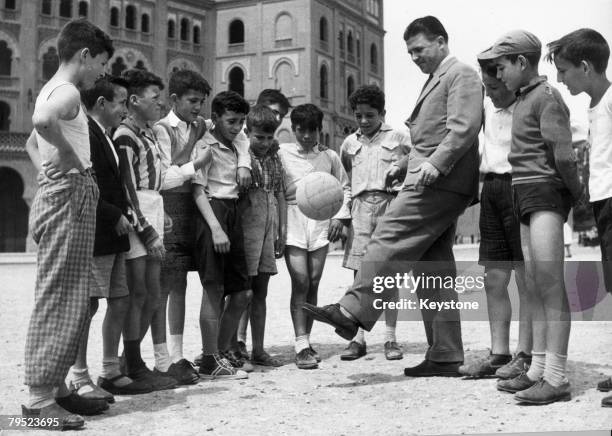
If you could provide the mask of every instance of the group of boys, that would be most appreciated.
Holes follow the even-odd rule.
[[[105,411],[116,395],[133,395],[195,383],[200,379],[243,379],[254,364],[278,366],[282,363],[264,350],[267,287],[278,257],[285,256],[292,281],[291,313],[296,335],[296,366],[303,369],[316,368],[320,358],[310,343],[311,316],[337,326],[341,335],[352,340],[340,358],[353,361],[367,353],[362,326],[368,330],[376,320],[361,320],[341,304],[317,314],[317,291],[329,241],[338,240],[346,226],[349,234],[344,263],[361,281],[366,274],[356,274],[368,260],[368,242],[377,240],[377,225],[404,186],[399,180],[405,171],[411,146],[410,138],[384,124],[384,93],[374,85],[362,86],[348,98],[359,128],[344,141],[339,156],[319,143],[323,114],[314,104],[295,106],[290,116],[297,144],[278,144],[274,133],[289,110],[289,101],[277,90],[264,90],[253,108],[237,93],[225,90],[211,100],[211,121],[200,116],[201,107],[212,88],[197,71],[174,71],[169,80],[170,113],[160,119],[162,80],[149,71],[133,69],[118,78],[101,75],[114,49],[108,36],[84,19],[68,23],[58,37],[59,70],[40,92],[33,117],[35,129],[26,147],[41,172],[30,218],[31,233],[39,248],[35,301],[26,344],[26,383],[30,388],[30,402],[22,411],[26,417],[59,417],[62,428],[79,428],[85,424],[80,415]],[[573,202],[583,198],[571,144],[569,112],[557,91],[537,72],[542,46],[533,33],[518,31],[507,34],[478,56],[487,95],[481,165],[484,181],[482,196],[480,262],[485,265],[487,297],[492,339],[491,355],[466,365],[456,361],[405,370],[407,375],[499,376],[498,389],[515,393],[517,401],[544,404],[572,397],[565,371],[570,320],[563,279],[563,226]],[[589,188],[600,235],[607,290],[611,290],[610,151],[612,100],[606,73],[609,46],[597,32],[584,28],[548,45],[549,55],[572,94],[587,92],[592,99],[589,115],[593,162]],[[295,184],[312,170],[328,171],[342,182],[346,198],[341,213],[322,223],[305,218],[295,204]],[[200,314],[202,353],[192,365],[182,354],[187,271],[198,271],[203,290]],[[103,366],[96,386],[87,371],[86,355],[89,324],[100,298],[109,300],[103,326]],[[519,346],[513,358],[509,349],[510,306],[506,287],[514,267],[521,304]],[[390,360],[403,358],[395,336],[396,312],[386,311],[385,357]],[[434,183],[452,170],[452,165],[441,175],[434,162],[409,171],[417,176],[416,187]],[[424,30],[433,17],[426,17],[411,40],[446,45],[446,36]],[[151,371],[141,357],[140,345],[150,325],[156,366]],[[253,354],[246,353],[246,323],[251,319]],[[612,381],[600,382],[599,390],[612,390]],[[123,333],[123,356],[118,357],[119,341]],[[397,290],[384,297],[397,300]]]

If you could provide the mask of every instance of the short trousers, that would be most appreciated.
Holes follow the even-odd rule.
[[[136,192],[141,212],[157,233],[163,242],[164,233],[164,212],[163,199],[159,192],[154,190],[138,190]],[[136,232],[129,232],[130,250],[126,255],[126,259],[131,260],[148,254],[147,248],[141,240]]]
[[[165,233],[163,238],[166,253],[162,263],[162,269],[168,270],[168,269],[187,272],[196,270],[195,262],[193,257],[195,241],[195,223],[198,212],[193,196],[191,192],[166,192],[162,191],[164,209],[166,213],[172,221],[172,227],[171,231]]]
[[[194,256],[201,283],[205,287],[211,284],[222,285],[225,295],[250,289],[250,286],[244,249],[244,241],[241,220],[241,212],[238,207],[238,201],[229,199],[209,199],[211,208],[223,230],[226,234],[230,242],[230,252],[226,254],[217,253],[214,248],[211,229],[200,213],[196,217],[196,239]]]
[[[349,235],[346,243],[343,263],[343,267],[359,271],[365,250],[380,217],[384,215],[388,206],[397,195],[380,191],[371,191],[365,192],[352,199],[351,214],[351,224],[349,228]]]
[[[97,256],[93,257],[92,266],[92,278],[90,281],[90,297],[99,298],[116,298],[128,296],[129,292],[127,284],[126,267],[125,261],[126,259],[125,253]]]
[[[277,201],[273,192],[267,192],[262,189],[251,189],[240,201],[244,203],[241,220],[244,237],[244,247],[248,276],[255,276],[260,273],[277,274],[275,252],[275,242],[278,232],[278,212]]]
[[[530,215],[535,212],[544,211],[549,211],[557,213],[562,217],[564,222],[567,221],[568,216],[572,206],[572,198],[569,190],[559,183],[546,181],[542,182],[514,184],[512,187],[513,191],[514,211],[521,223],[528,225],[530,220]]]
[[[296,204],[287,204],[287,237],[286,246],[293,246],[310,251],[315,251],[329,244],[328,235],[330,220],[319,221],[308,218],[301,212]]]
[[[485,177],[480,200],[480,211],[479,228],[481,238],[479,248],[479,265],[512,268],[515,264],[523,261],[520,234],[520,224],[514,211],[512,195],[511,174],[500,174],[488,173]]]
[[[593,211],[600,241],[600,246],[602,257],[602,263],[604,280],[607,292],[612,294],[612,198],[607,198],[592,203]]]

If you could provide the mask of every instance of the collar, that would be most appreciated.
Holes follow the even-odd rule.
[[[180,126],[185,128],[185,129],[189,127],[189,125],[183,120],[178,117],[174,111],[175,110],[171,110],[168,115],[168,121],[171,127],[175,128]]]
[[[376,137],[380,132],[384,132],[392,130],[392,127],[383,122],[372,138]],[[365,135],[362,134],[360,129],[358,129],[355,133],[357,138],[360,139],[360,138]]]
[[[502,113],[506,112],[510,114],[511,115],[513,114],[517,101],[516,99],[515,101],[508,106],[504,108],[500,108],[494,107],[494,112],[497,113]]]
[[[236,147],[234,143],[232,143],[232,148],[228,147],[224,144],[217,140],[211,132],[207,130],[201,140],[209,146],[217,145],[218,147],[229,150],[236,149]]]
[[[296,147],[298,152],[302,154],[306,153],[305,149],[297,142],[296,143]],[[321,153],[320,152],[319,144],[318,143],[314,145],[311,152],[312,152],[315,154]]]
[[[517,92],[517,96],[526,94],[538,86],[538,85],[547,81],[547,76],[543,75],[541,75],[531,79],[528,84],[523,87],[520,88]]]
[[[105,135],[110,137],[110,135],[108,135],[107,131],[104,127],[94,116],[90,116],[91,118],[98,126],[103,133]]]
[[[432,76],[434,76],[438,74],[443,66],[449,61],[455,57],[449,54],[440,62],[440,63],[436,69],[432,74]]]
[[[144,129],[139,125],[136,122],[129,114],[122,122],[122,124],[129,128],[131,130],[135,132],[136,134],[141,135],[151,136],[149,132],[151,131],[151,127],[147,124]]]

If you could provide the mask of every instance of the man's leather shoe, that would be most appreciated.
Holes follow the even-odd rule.
[[[512,379],[506,380],[498,380],[497,385],[497,390],[511,393],[515,393],[529,388],[537,382],[530,380],[524,371],[518,376]]]
[[[602,407],[612,407],[612,395],[603,398],[601,403]]]
[[[404,375],[410,377],[433,377],[437,376],[444,377],[460,377],[458,369],[462,362],[436,362],[426,359],[418,365],[414,367],[404,368]]]
[[[359,325],[341,313],[339,303],[318,307],[308,303],[304,303],[302,309],[315,320],[329,324],[335,327],[335,332],[344,339],[350,341],[357,333]]]
[[[108,404],[105,400],[84,398],[73,392],[68,395],[68,396],[56,398],[57,404],[69,412],[80,415],[96,415],[101,413],[109,408]]]
[[[22,416],[25,418],[38,418],[39,427],[51,430],[70,430],[82,428],[84,425],[84,420],[81,416],[71,413],[64,409],[56,403],[54,403],[48,406],[36,409],[31,409],[22,405]]]
[[[607,392],[612,391],[612,378],[608,378],[608,379],[602,381],[598,383],[597,388],[597,390],[603,392]]]
[[[344,361],[352,361],[364,356],[367,354],[366,347],[365,343],[361,344],[355,341],[351,341],[347,347],[344,351],[340,356],[340,359]]]
[[[518,402],[530,404],[543,405],[559,401],[569,401],[571,398],[571,390],[570,383],[567,382],[558,387],[553,386],[543,379],[541,379],[530,387],[524,390],[517,392],[514,397]]]

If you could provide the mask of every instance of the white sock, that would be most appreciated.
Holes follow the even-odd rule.
[[[365,331],[361,328],[359,328],[357,333],[353,340],[354,341],[362,345],[366,344],[365,343]]]
[[[295,340],[295,352],[298,353],[304,349],[309,348],[310,346],[310,341],[309,343],[308,335],[303,335],[301,336],[297,336]]]
[[[396,337],[396,328],[397,327],[393,326],[386,325],[385,336],[385,343],[388,342],[397,342]]]
[[[562,355],[551,352],[546,352],[546,361],[543,376],[544,380],[554,387],[558,387],[568,382],[568,380],[565,375],[565,371],[567,359],[567,355]]]
[[[153,344],[154,350],[155,364],[155,368],[162,372],[167,372],[169,367],[172,362],[169,355],[167,345],[166,343],[161,343],[157,344]]]
[[[183,353],[183,334],[172,335],[172,333],[169,337],[168,343],[169,353],[171,357],[172,362],[175,363],[179,361],[184,358]]]
[[[102,361],[101,377],[107,379],[111,379],[120,375],[121,375],[119,359],[118,357],[104,357]]]
[[[82,368],[77,368],[72,366],[70,370],[70,380],[75,384],[82,384],[87,383],[91,381],[90,375],[88,371],[88,367]]]
[[[29,387],[29,401],[28,408],[35,409],[39,409],[51,405],[55,403],[55,399],[54,390],[53,386],[47,385],[42,386],[33,386]]]
[[[237,334],[237,340],[238,342],[242,342],[246,344],[247,339],[246,336],[246,330],[243,332],[238,331]]]
[[[540,352],[532,351],[532,359],[530,367],[527,373],[528,378],[533,381],[537,381],[543,376],[545,367],[546,357],[546,352]]]

